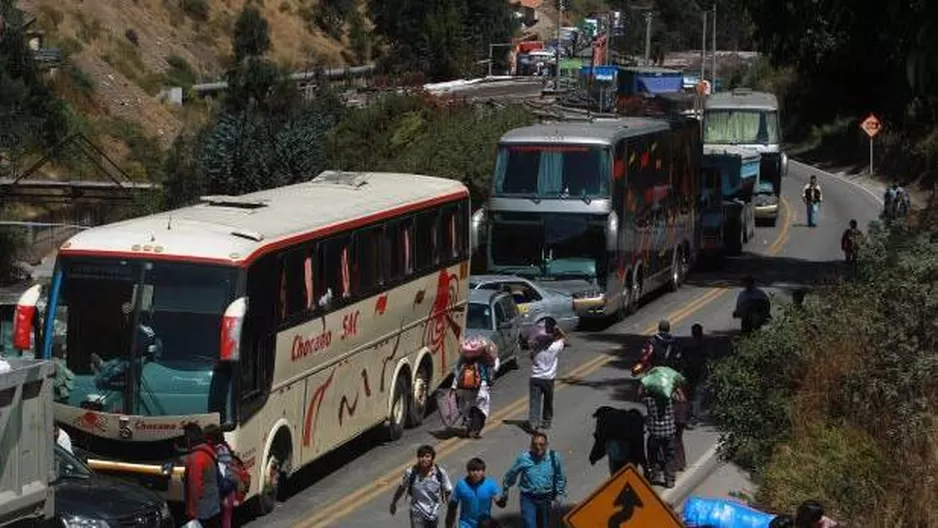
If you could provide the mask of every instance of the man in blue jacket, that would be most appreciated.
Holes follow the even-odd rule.
[[[565,496],[567,482],[561,457],[554,450],[548,450],[548,439],[544,432],[537,432],[532,435],[530,449],[521,454],[503,478],[502,495],[496,503],[503,508],[507,502],[508,490],[520,479],[518,486],[521,493],[520,506],[524,528],[545,528],[552,525],[550,518],[553,503],[561,496]]]

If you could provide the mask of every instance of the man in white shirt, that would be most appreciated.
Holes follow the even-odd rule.
[[[528,425],[531,431],[536,431],[550,429],[553,413],[553,406],[554,386],[557,373],[559,352],[564,349],[566,336],[562,330],[558,327],[555,319],[549,317],[544,320],[544,333],[531,341],[531,354],[532,368],[529,383],[529,421]]]

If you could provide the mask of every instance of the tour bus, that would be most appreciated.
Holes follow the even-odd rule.
[[[20,350],[29,348],[31,327],[40,328],[35,354],[60,359],[54,418],[70,433],[73,445],[88,451],[92,468],[142,482],[173,500],[181,500],[183,424],[220,424],[226,438],[252,474],[250,493],[261,515],[272,510],[282,477],[382,423],[391,439],[399,439],[404,427],[422,423],[430,394],[453,369],[464,324],[469,270],[469,193],[460,182],[415,174],[329,172],[302,183],[240,196],[206,196],[197,205],[90,229],[62,244],[47,296],[34,285],[18,304],[14,341]],[[46,300],[45,314],[36,314],[39,298]]]
[[[743,88],[738,88],[731,91],[715,93],[707,98],[704,106],[703,129],[703,143],[707,146],[722,146],[731,145],[758,151],[761,155],[760,182],[772,182],[776,198],[781,197],[781,178],[787,174],[788,166],[788,158],[783,149],[779,107],[777,99],[774,94]],[[751,193],[753,188],[748,186],[747,191]]]
[[[701,150],[699,121],[682,117],[668,119],[624,118],[537,124],[512,130],[500,138],[490,198],[486,206],[472,216],[472,236],[484,254],[475,260],[490,273],[511,273],[553,283],[553,287],[571,292],[580,318],[618,316],[635,310],[645,294],[667,284],[677,288],[696,260],[699,242],[696,211]]]

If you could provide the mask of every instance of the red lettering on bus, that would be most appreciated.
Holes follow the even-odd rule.
[[[295,336],[292,347],[291,354],[291,360],[296,361],[326,349],[331,345],[332,333],[329,329],[319,334],[308,339],[304,339],[299,335]]]
[[[358,329],[358,321],[360,313],[358,310],[345,314],[343,318],[343,332],[340,339],[346,339],[357,335]]]

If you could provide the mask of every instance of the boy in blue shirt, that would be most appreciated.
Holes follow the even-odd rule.
[[[446,517],[446,528],[454,528],[456,524],[457,510],[459,514],[459,528],[479,528],[482,522],[491,518],[492,503],[502,493],[496,481],[485,476],[486,467],[484,461],[478,458],[471,458],[467,464],[467,476],[457,482],[451,495]]]

